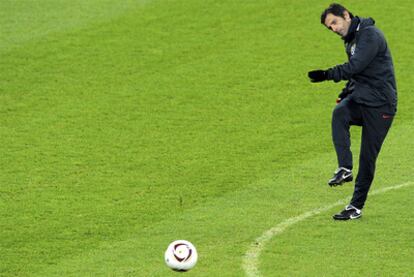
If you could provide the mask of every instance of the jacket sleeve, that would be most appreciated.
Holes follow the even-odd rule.
[[[332,68],[328,69],[327,74],[327,79],[332,80],[336,82],[343,80],[350,80],[352,76],[361,72],[368,66],[378,53],[380,47],[381,39],[378,35],[373,28],[368,28],[360,31],[359,38],[357,42],[355,51],[354,55],[350,58],[348,62],[341,65],[338,65]]]

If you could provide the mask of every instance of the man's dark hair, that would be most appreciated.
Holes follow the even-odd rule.
[[[345,7],[341,5],[336,3],[332,3],[327,9],[325,9],[321,16],[321,23],[324,24],[325,24],[325,20],[328,14],[332,14],[336,16],[340,16],[340,17],[344,18],[344,13],[346,10],[349,14],[351,19],[354,17],[352,13],[345,8]]]

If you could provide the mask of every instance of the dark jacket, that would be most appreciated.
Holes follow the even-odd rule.
[[[369,106],[377,107],[388,104],[391,108],[390,112],[395,112],[397,104],[397,90],[392,57],[383,33],[374,25],[375,21],[371,18],[361,18],[355,17],[352,21],[347,37],[344,38],[346,50],[349,61],[341,65],[338,65],[328,70],[327,74],[328,80],[333,80],[336,82],[343,80],[349,80],[345,89],[352,93],[350,96],[355,102]]]

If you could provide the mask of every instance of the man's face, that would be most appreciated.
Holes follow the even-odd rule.
[[[351,19],[348,12],[344,11],[344,17],[338,16],[336,16],[330,13],[326,15],[325,22],[325,26],[329,29],[341,36],[344,37],[347,35],[349,28],[351,24]]]

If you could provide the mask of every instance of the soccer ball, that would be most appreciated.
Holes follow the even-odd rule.
[[[193,268],[196,264],[198,257],[197,250],[191,242],[184,240],[176,240],[169,245],[165,253],[165,261],[168,267],[176,271],[187,271]]]

